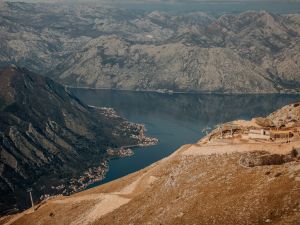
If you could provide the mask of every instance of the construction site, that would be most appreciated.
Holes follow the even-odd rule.
[[[208,137],[208,141],[216,141],[216,139],[225,139],[235,141],[239,140],[246,142],[259,142],[263,141],[266,142],[287,143],[291,142],[300,141],[300,122],[281,122],[280,125],[273,123],[270,119],[266,118],[255,118],[250,121],[239,120],[232,122],[216,126],[218,127],[213,131],[212,131]]]

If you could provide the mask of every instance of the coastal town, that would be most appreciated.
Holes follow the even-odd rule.
[[[0,225],[300,225],[300,0],[81,0],[0,0]]]
[[[296,225],[300,218],[300,197],[299,193],[300,183],[300,140],[299,136],[300,104],[296,103],[286,106],[264,118],[255,118],[251,120],[237,120],[217,126],[217,128],[195,143],[184,145],[172,154],[144,169],[107,184],[69,196],[62,196],[50,197],[35,207],[36,211],[29,210],[5,219],[15,225],[26,224],[33,224],[39,219],[39,224],[76,224],[80,225],[99,224],[131,224],[149,224],[157,219],[164,224],[212,224],[217,225],[225,221],[225,224],[245,224],[245,220],[252,224],[277,224],[276,221],[283,221],[278,224],[291,224]],[[127,147],[119,148],[119,153],[114,152],[118,149],[107,149],[112,158],[119,154],[129,155],[132,153]],[[73,216],[65,217],[66,212]],[[198,218],[205,218],[200,223]]]

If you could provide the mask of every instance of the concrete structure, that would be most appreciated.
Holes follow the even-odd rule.
[[[288,140],[294,136],[293,132],[289,131],[281,130],[272,130],[270,133],[271,138],[275,140],[278,139],[286,139]]]
[[[294,133],[292,131],[286,130],[274,130],[256,129],[251,129],[248,134],[248,139],[255,139],[268,140],[285,139],[288,141],[294,136]]]
[[[270,131],[262,129],[256,130],[257,129],[254,129],[250,130],[248,135],[249,139],[256,139],[269,140],[271,139],[270,132]]]

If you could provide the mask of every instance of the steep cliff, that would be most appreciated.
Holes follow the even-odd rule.
[[[140,144],[145,142],[144,129],[142,125],[130,123],[116,115],[113,110],[105,108],[91,108],[81,102],[66,89],[49,78],[38,75],[27,70],[12,65],[0,71],[0,194],[0,212],[14,208],[19,209],[28,205],[26,189],[31,186],[38,196],[50,194],[71,193],[85,186],[88,181],[103,177],[107,169],[106,163],[107,157],[106,150],[110,147],[116,148],[125,145]]]

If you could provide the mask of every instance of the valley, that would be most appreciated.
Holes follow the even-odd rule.
[[[300,1],[198,1],[158,0],[92,1],[44,0],[0,1],[0,225],[145,225],[196,225],[238,224],[243,225],[299,225],[300,214]]]

